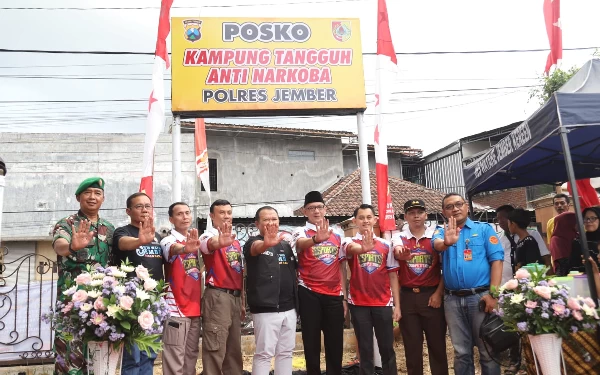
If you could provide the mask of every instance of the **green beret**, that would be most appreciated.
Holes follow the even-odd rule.
[[[99,177],[90,177],[81,182],[75,193],[76,196],[80,194],[88,188],[98,188],[104,190],[104,187],[105,183],[103,179]]]

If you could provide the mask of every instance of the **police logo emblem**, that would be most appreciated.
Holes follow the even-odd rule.
[[[335,39],[340,42],[345,42],[350,39],[351,35],[351,21],[332,21],[332,34]]]
[[[191,42],[195,42],[201,39],[201,27],[202,21],[198,20],[183,20],[184,28],[184,35],[187,40]]]

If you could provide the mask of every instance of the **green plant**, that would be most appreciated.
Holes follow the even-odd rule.
[[[536,98],[539,100],[539,104],[542,105],[549,100],[551,96],[571,78],[580,68],[572,67],[566,71],[559,69],[555,69],[549,76],[543,75],[539,78],[540,85],[533,88],[530,92],[529,100]]]

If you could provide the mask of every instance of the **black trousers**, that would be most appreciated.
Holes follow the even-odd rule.
[[[391,307],[378,307],[349,305],[352,322],[358,343],[360,358],[360,366],[359,375],[370,375],[374,374],[374,367],[373,330],[375,334],[379,348],[379,352],[382,360],[382,365],[383,375],[398,375],[394,347],[393,324]]]
[[[400,327],[405,349],[406,362],[408,375],[422,375],[424,370],[423,357],[423,332],[426,338],[429,356],[429,364],[432,375],[448,375],[448,366],[446,348],[446,325],[444,309],[443,305],[438,308],[433,308],[428,306],[430,296],[435,292],[435,288],[416,293],[402,289],[401,294],[401,314]]]
[[[342,371],[343,339],[344,319],[343,300],[343,296],[333,296],[325,295],[311,291],[305,287],[299,286],[298,294],[300,305],[300,313],[305,360],[306,360],[307,375],[320,375],[321,330],[323,331],[325,351],[326,371],[326,375],[341,375]]]

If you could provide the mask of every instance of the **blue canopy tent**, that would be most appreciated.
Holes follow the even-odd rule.
[[[589,258],[589,254],[575,180],[600,176],[600,60],[594,59],[589,61],[539,109],[531,116],[480,158],[463,168],[465,186],[470,202],[473,195],[480,192],[542,184],[550,184],[567,181],[571,183],[578,227],[582,242],[585,259]],[[588,277],[591,294],[596,300],[597,294],[592,276]],[[586,262],[587,273],[591,276],[591,266]]]

